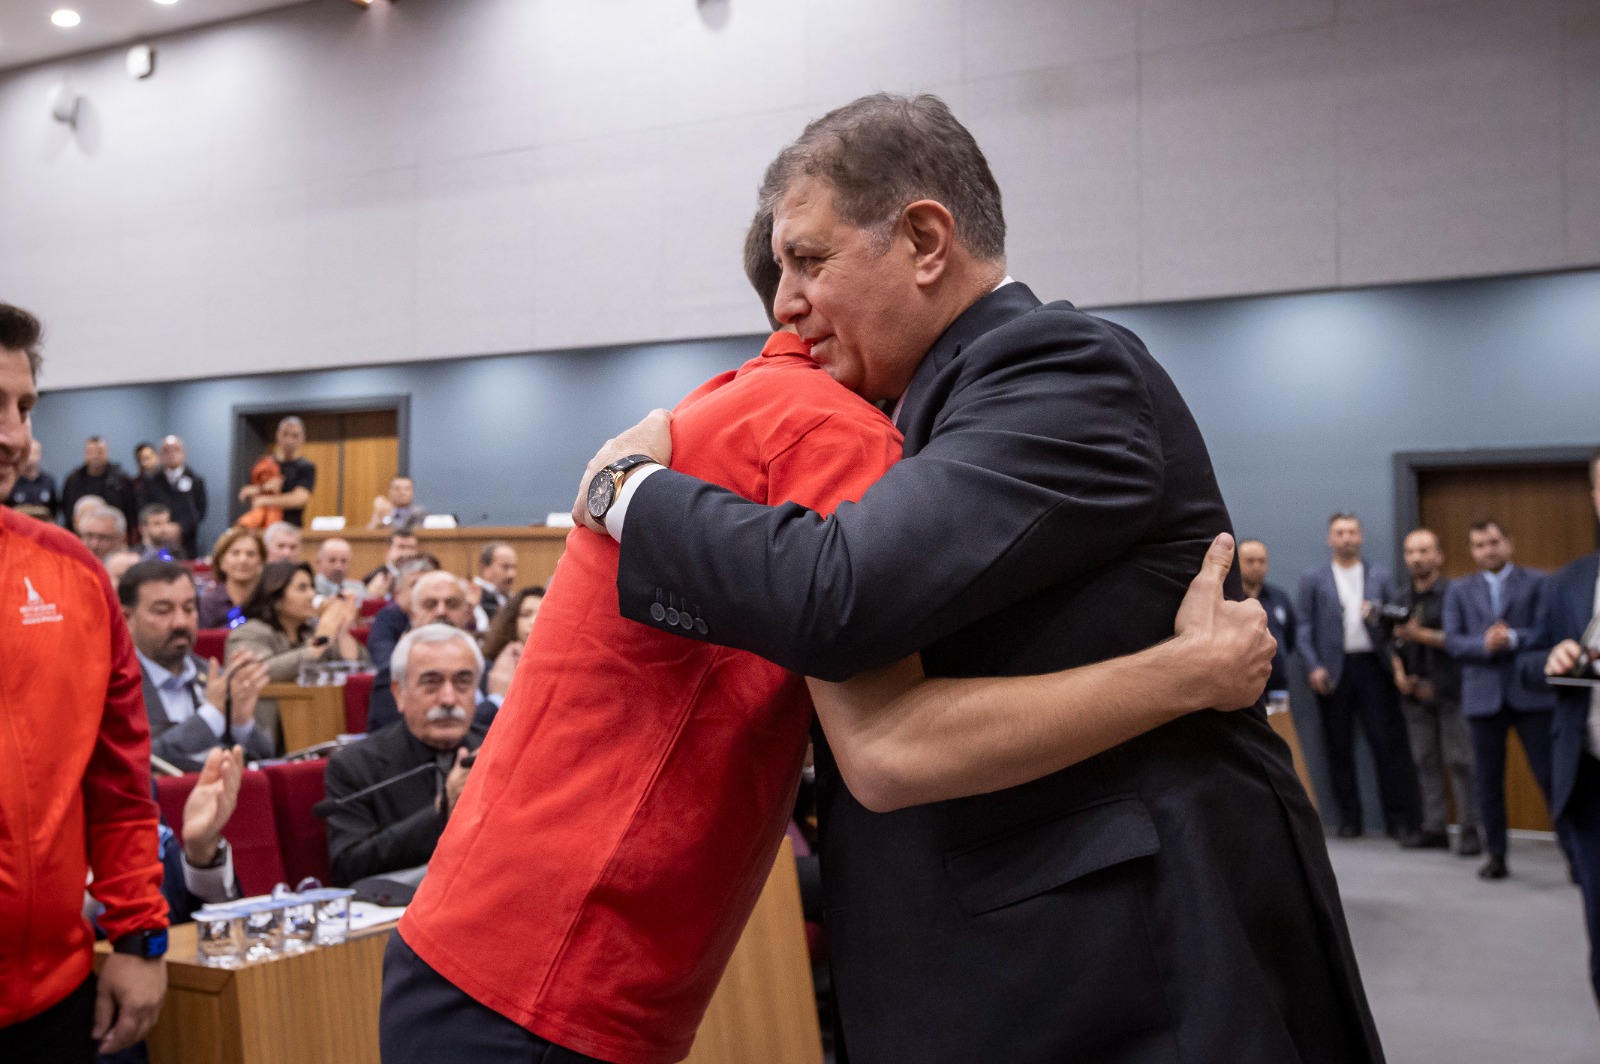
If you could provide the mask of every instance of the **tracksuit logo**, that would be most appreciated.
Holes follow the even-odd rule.
[[[22,618],[22,624],[26,626],[44,623],[59,622],[63,620],[58,608],[54,603],[45,602],[32,583],[30,578],[25,576],[24,581],[27,599],[25,604],[19,608]]]

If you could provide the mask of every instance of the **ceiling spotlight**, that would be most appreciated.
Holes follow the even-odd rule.
[[[155,0],[153,1],[164,6],[169,6],[178,2],[178,0]]]
[[[71,9],[63,8],[55,11],[51,16],[51,22],[58,27],[65,28],[77,27],[81,21],[81,17],[77,11]]]

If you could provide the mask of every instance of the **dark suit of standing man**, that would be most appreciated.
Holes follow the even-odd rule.
[[[1309,681],[1318,698],[1340,838],[1362,834],[1363,817],[1356,773],[1355,728],[1360,723],[1376,763],[1381,803],[1388,834],[1399,839],[1414,828],[1416,797],[1414,772],[1391,672],[1391,649],[1381,630],[1375,607],[1393,597],[1391,574],[1381,566],[1368,565],[1361,556],[1362,532],[1358,517],[1340,512],[1329,520],[1329,545],[1333,552],[1332,562],[1307,571],[1302,577],[1298,598],[1300,631],[1296,646],[1307,667]]]
[[[1596,1001],[1600,1005],[1600,688],[1555,686],[1556,706],[1553,719],[1551,813],[1567,844],[1584,903],[1590,947],[1590,975]],[[1600,678],[1600,564],[1600,552],[1575,561],[1552,575],[1545,585],[1534,644],[1522,662],[1533,666],[1535,684],[1539,673]],[[1600,454],[1597,450],[1590,462],[1591,485],[1596,514],[1600,518]]]
[[[907,455],[862,498],[826,519],[792,504],[768,509],[663,467],[630,475],[604,527],[622,541],[618,586],[622,614],[639,622],[751,651],[805,674],[839,680],[918,652],[929,676],[1038,674],[1143,649],[1171,633],[1176,608],[1212,537],[1230,525],[1201,436],[1174,385],[1131,333],[1058,302],[1047,306],[1005,275],[1000,195],[978,146],[935,98],[867,97],[818,120],[769,167],[762,198],[776,210],[774,249],[784,269],[774,312],[813,344],[812,359],[865,398],[895,401]],[[1362,1062],[1381,1059],[1315,815],[1260,707],[1235,714],[1198,713],[1021,788],[873,814],[847,791],[824,743],[817,758],[824,886],[840,1019],[853,1064],[1099,1061]],[[634,452],[668,458],[664,419],[656,416],[607,444],[589,471]]]
[[[159,449],[161,468],[154,473],[143,478],[139,504],[159,503],[168,507],[172,519],[181,528],[184,556],[191,559],[201,557],[198,548],[198,530],[207,513],[208,503],[205,480],[187,466],[183,441],[178,437],[170,435],[164,438]]]
[[[1512,565],[1513,542],[1496,521],[1482,521],[1469,530],[1470,546],[1480,572],[1456,581],[1446,593],[1444,613],[1446,648],[1461,664],[1461,710],[1471,733],[1475,765],[1476,799],[1488,857],[1479,874],[1489,880],[1507,876],[1507,819],[1504,788],[1507,733],[1515,727],[1536,780],[1548,803],[1551,796],[1551,714],[1555,701],[1547,688],[1529,686],[1516,668],[1517,650],[1533,645],[1545,577],[1542,572]]]

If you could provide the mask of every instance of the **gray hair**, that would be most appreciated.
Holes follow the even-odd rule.
[[[796,180],[817,176],[832,189],[835,211],[850,225],[873,232],[876,241],[886,251],[892,227],[906,206],[919,200],[936,200],[952,213],[957,240],[979,260],[996,261],[1004,257],[1005,225],[999,188],[973,136],[937,96],[877,93],[853,101],[811,122],[796,141],[784,148],[768,167],[759,193],[762,208],[773,209]]]
[[[483,546],[479,553],[479,570],[483,569],[493,562],[495,553],[501,548],[514,549],[507,541],[491,541]]]
[[[432,623],[409,631],[399,640],[390,658],[390,671],[393,682],[398,686],[405,687],[408,679],[407,673],[410,653],[415,644],[435,645],[459,640],[468,647],[473,657],[477,677],[481,679],[485,665],[484,659],[475,639],[467,632],[443,623]]]
[[[281,418],[276,427],[278,430],[287,425],[294,425],[299,427],[304,431],[304,423],[302,419],[295,415],[289,415]]]
[[[287,532],[298,536],[302,533],[298,527],[286,521],[279,521],[269,526],[263,534],[263,539],[270,549],[274,540]]]
[[[117,534],[126,536],[127,528],[127,521],[125,516],[119,509],[103,504],[90,511],[85,517],[84,520],[106,517],[112,518]]]

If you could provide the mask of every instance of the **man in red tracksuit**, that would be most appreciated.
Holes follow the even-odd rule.
[[[91,1062],[96,1052],[116,1051],[141,1039],[155,1021],[164,994],[167,905],[160,891],[163,868],[158,856],[158,813],[150,792],[148,728],[133,645],[105,570],[75,537],[55,526],[0,508],[0,939],[0,1061]],[[0,496],[7,495],[30,450],[40,328],[36,318],[18,308],[0,303]],[[89,891],[105,906],[100,921],[115,945],[97,981],[92,972],[93,931],[82,914],[84,885],[93,870]]]

